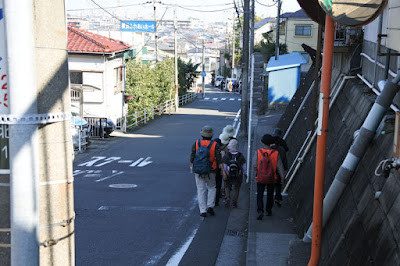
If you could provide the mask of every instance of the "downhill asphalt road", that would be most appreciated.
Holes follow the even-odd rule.
[[[133,131],[102,141],[95,141],[96,145],[91,145],[85,153],[77,155],[74,161],[76,228],[76,265],[179,265],[215,265],[230,210],[220,207],[215,208],[216,217],[200,218],[199,213],[194,175],[189,171],[189,162],[191,146],[199,138],[202,126],[209,125],[214,128],[214,137],[218,137],[224,126],[235,123],[234,120],[240,108],[240,95],[220,91],[216,89],[208,89],[204,98],[200,97],[193,102],[179,108],[179,112],[171,115],[164,115]]]

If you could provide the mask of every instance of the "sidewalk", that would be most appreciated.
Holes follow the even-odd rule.
[[[250,185],[250,193],[249,197],[250,203],[249,209],[248,226],[247,258],[246,265],[288,265],[289,250],[291,241],[299,240],[295,230],[290,206],[285,196],[283,197],[282,208],[275,205],[272,210],[272,216],[264,216],[262,220],[256,220],[257,215],[256,194],[256,182],[254,178],[253,172]],[[252,151],[252,157],[256,150],[262,147],[261,138],[264,134],[272,134],[275,127],[286,108],[280,106],[277,110],[269,110],[266,114],[255,117],[254,126],[254,135]]]

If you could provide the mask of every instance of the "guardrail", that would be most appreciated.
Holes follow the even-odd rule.
[[[149,121],[155,118],[155,116],[159,116],[166,112],[171,112],[175,106],[175,99],[171,99],[163,103],[149,107],[145,109],[124,117],[123,119],[118,119],[117,123],[117,127],[125,132],[126,132],[126,128],[131,128],[137,126],[141,124],[145,124]],[[192,92],[186,94],[179,97],[178,102],[180,106],[192,101],[197,97],[197,93]]]

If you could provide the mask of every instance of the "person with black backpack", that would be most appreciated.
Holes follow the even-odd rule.
[[[220,171],[223,167],[220,150],[220,146],[217,142],[212,140],[213,130],[210,126],[204,126],[200,131],[202,139],[198,139],[192,146],[190,160],[190,165],[191,171],[195,174],[196,188],[197,186],[198,201],[200,212],[200,216],[206,217],[207,213],[212,216],[216,215],[214,211],[216,192],[216,171]],[[222,170],[222,177],[225,178],[225,174]],[[220,168],[217,167],[218,164]]]
[[[237,205],[239,194],[240,189],[245,171],[246,167],[246,160],[244,156],[238,150],[238,141],[235,139],[231,139],[227,147],[228,147],[228,151],[223,158],[224,169],[226,173],[226,178],[224,179],[225,185],[225,206],[229,208],[230,200],[230,194],[232,186],[234,186],[234,191],[232,203],[232,208],[237,208]]]
[[[265,188],[267,188],[266,213],[267,216],[272,216],[274,185],[279,178],[284,179],[284,172],[283,165],[279,154],[280,153],[269,146],[274,143],[275,140],[273,136],[267,134],[262,137],[261,141],[263,144],[263,148],[258,149],[253,159],[254,164],[253,165],[256,173],[257,187],[257,220],[262,220],[264,213],[264,202],[263,197]]]

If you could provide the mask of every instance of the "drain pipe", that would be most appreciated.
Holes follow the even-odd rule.
[[[397,84],[400,80],[400,71],[394,80],[385,82],[380,81],[379,84],[383,89],[381,93],[377,98],[366,119],[364,122],[359,134],[350,149],[342,165],[336,175],[334,180],[327,193],[324,199],[323,207],[323,226],[326,224],[335,206],[339,200],[343,192],[350,180],[359,162],[365,153],[371,140],[374,138],[376,131],[380,123],[390,106],[399,89],[399,85]],[[311,224],[303,239],[304,242],[310,242],[312,238],[313,223]]]

